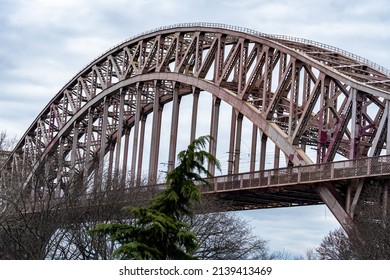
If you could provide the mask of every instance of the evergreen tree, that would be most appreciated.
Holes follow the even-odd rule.
[[[178,156],[178,166],[167,174],[166,189],[152,200],[146,207],[128,207],[124,209],[129,212],[131,218],[129,224],[100,224],[93,229],[91,233],[102,233],[108,235],[120,245],[114,253],[115,257],[121,259],[190,259],[194,258],[194,254],[198,247],[198,241],[195,233],[191,231],[188,223],[186,223],[184,218],[194,216],[194,204],[201,202],[201,193],[195,183],[210,184],[203,176],[210,177],[211,175],[204,166],[207,161],[212,162],[220,170],[219,161],[211,154],[205,151],[207,144],[210,140],[210,136],[202,136],[191,143],[186,150],[180,152]]]

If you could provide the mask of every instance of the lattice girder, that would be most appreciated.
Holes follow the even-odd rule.
[[[293,38],[267,35],[229,26],[200,24],[177,26],[158,30],[135,37],[115,47],[95,60],[81,71],[61,89],[39,115],[18,144],[7,164],[16,172],[24,169],[27,164],[35,171],[49,154],[58,154],[55,183],[72,180],[72,176],[87,176],[95,171],[96,179],[103,174],[105,156],[109,155],[108,171],[111,177],[122,170],[124,177],[129,168],[131,177],[140,180],[140,167],[143,160],[143,134],[147,116],[153,112],[153,134],[149,158],[149,177],[156,177],[161,129],[161,110],[168,101],[173,103],[168,169],[174,166],[177,137],[177,119],[181,96],[193,94],[195,103],[201,90],[213,94],[213,106],[211,134],[217,136],[220,101],[232,106],[232,112],[231,151],[240,149],[240,139],[243,116],[254,124],[254,131],[259,130],[276,145],[275,153],[282,150],[291,165],[330,162],[339,154],[350,159],[379,154],[387,147],[389,107],[390,77],[387,71],[359,57],[325,45]],[[130,131],[134,134],[131,158],[122,154],[121,149],[129,153],[129,139]],[[308,145],[317,148],[317,158],[311,158],[305,151]],[[193,109],[191,137],[195,136],[197,110]],[[23,185],[27,185],[33,173],[26,171]],[[234,172],[239,168],[232,165],[227,171]],[[214,143],[209,149],[214,153],[216,148]]]

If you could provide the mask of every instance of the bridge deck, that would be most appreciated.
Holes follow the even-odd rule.
[[[316,187],[327,182],[332,182],[341,195],[343,193],[342,189],[348,186],[351,181],[360,178],[370,178],[383,179],[390,176],[390,156],[365,158],[327,163],[267,170],[214,177],[210,182],[210,186],[200,185],[199,187],[204,195],[209,196],[216,197],[227,202],[223,204],[224,210],[238,210],[283,207],[299,206],[323,204],[324,203],[316,191]],[[134,195],[134,190],[126,189],[110,191],[110,195],[119,196],[124,200],[128,197]],[[164,189],[165,185],[161,184],[156,186],[149,186],[156,191]],[[143,191],[146,195],[148,191],[148,187],[144,187]]]
[[[220,197],[234,201],[232,207],[241,209],[252,208],[263,208],[299,206],[319,204],[323,203],[316,191],[316,186],[328,182],[333,182],[337,188],[342,188],[346,186],[349,181],[361,178],[368,178],[379,177],[382,179],[390,175],[390,156],[382,156],[380,157],[364,158],[360,159],[303,166],[283,168],[250,173],[245,173],[216,177],[212,181],[211,187],[205,186],[201,186],[202,193],[219,195]]]
[[[385,179],[390,176],[390,156],[382,156],[320,164],[283,168],[215,177],[210,180],[211,185],[198,185],[204,195],[214,197],[228,203],[221,203],[223,210],[238,210],[315,205],[324,203],[316,191],[316,187],[327,182],[332,182],[336,189],[343,193],[342,189],[349,185],[350,181],[359,178]],[[79,208],[91,207],[89,208],[105,206],[118,209],[126,205],[144,203],[148,201],[155,195],[165,188],[165,184],[158,185],[120,189],[105,191],[97,196],[93,193],[79,198]],[[95,201],[98,197],[100,202]]]

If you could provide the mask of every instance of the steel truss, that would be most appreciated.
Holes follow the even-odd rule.
[[[171,26],[144,33],[118,45],[93,61],[69,81],[46,106],[27,131],[2,169],[1,178],[3,186],[16,174],[24,174],[17,178],[22,188],[28,187],[35,172],[45,164],[49,155],[56,154],[58,159],[45,169],[60,198],[66,191],[60,187],[77,177],[94,177],[94,191],[98,191],[103,174],[107,174],[109,181],[122,179],[129,175],[137,185],[142,180],[142,165],[148,162],[150,183],[154,183],[158,175],[161,149],[168,148],[168,171],[174,168],[178,138],[178,122],[180,110],[191,110],[191,116],[189,141],[196,137],[199,107],[199,97],[204,91],[212,94],[212,113],[209,117],[211,137],[210,152],[216,155],[220,117],[221,101],[231,107],[229,159],[228,174],[240,173],[240,158],[243,118],[253,123],[250,172],[265,169],[265,154],[275,154],[274,167],[279,168],[279,152],[284,154],[290,166],[327,163],[334,161],[337,154],[347,159],[378,156],[389,150],[389,120],[390,78],[389,71],[369,61],[336,48],[303,39],[263,34],[247,29],[224,25],[199,23]],[[358,199],[360,185],[350,186],[348,194],[330,182],[316,187],[321,200],[327,204],[344,227],[351,222],[350,208]],[[172,113],[169,130],[162,126],[162,114],[165,104],[172,102]],[[145,142],[145,124],[149,114],[152,118],[152,135],[150,143]],[[182,96],[193,95],[193,108],[180,108]],[[170,135],[169,147],[160,147],[162,129]],[[318,150],[315,158],[310,157],[305,149],[310,146]],[[267,140],[274,142],[275,150],[267,151]],[[150,155],[144,155],[145,144],[150,146]],[[260,151],[260,158],[256,159],[256,151]],[[340,199],[335,193],[341,193],[344,198]],[[209,166],[209,170],[214,173],[214,166]]]

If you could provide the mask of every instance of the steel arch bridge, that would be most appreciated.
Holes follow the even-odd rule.
[[[31,185],[36,172],[43,172],[58,197],[64,196],[67,191],[64,186],[76,177],[91,178],[95,182],[88,192],[104,192],[101,182],[104,173],[110,181],[129,176],[138,185],[143,178],[143,168],[147,165],[149,184],[155,184],[161,162],[167,162],[167,170],[174,168],[178,142],[184,138],[188,143],[199,135],[198,129],[201,122],[208,123],[211,140],[209,151],[216,155],[222,141],[228,143],[228,161],[223,176],[216,178],[216,188],[204,192],[219,193],[226,198],[237,201],[238,209],[317,204],[325,202],[344,228],[350,228],[355,207],[364,184],[364,177],[389,175],[390,169],[386,157],[378,157],[389,153],[389,129],[390,71],[372,62],[334,47],[312,41],[284,36],[268,35],[244,28],[221,24],[203,23],[190,23],[164,27],[140,34],[116,46],[97,58],[78,73],[53,97],[23,136],[1,170],[2,193],[10,192],[7,183],[17,180],[18,186],[32,194],[43,190]],[[250,143],[249,167],[246,174],[241,174],[240,160],[243,143]],[[210,97],[210,110],[205,113],[201,99],[207,93]],[[250,137],[243,138],[243,122],[251,123]],[[187,120],[187,133],[183,134],[179,128],[179,117]],[[265,171],[267,157],[271,153],[274,171]],[[163,121],[163,113],[168,103],[171,107],[169,121]],[[339,169],[355,171],[348,175],[337,177]],[[228,177],[233,181],[230,189],[221,185]],[[284,176],[295,174],[296,179],[284,181]],[[162,144],[162,134],[168,135],[168,143]],[[191,101],[191,105],[181,106],[184,98]],[[303,180],[311,174],[317,174],[316,179]],[[55,154],[56,160],[47,162],[48,156]],[[269,192],[255,192],[256,188],[262,190],[273,189]],[[150,137],[144,136],[149,124]],[[214,166],[209,166],[210,173],[215,174]],[[334,160],[348,160],[337,165]],[[355,167],[364,167],[365,174]],[[222,136],[221,130],[228,131]]]

